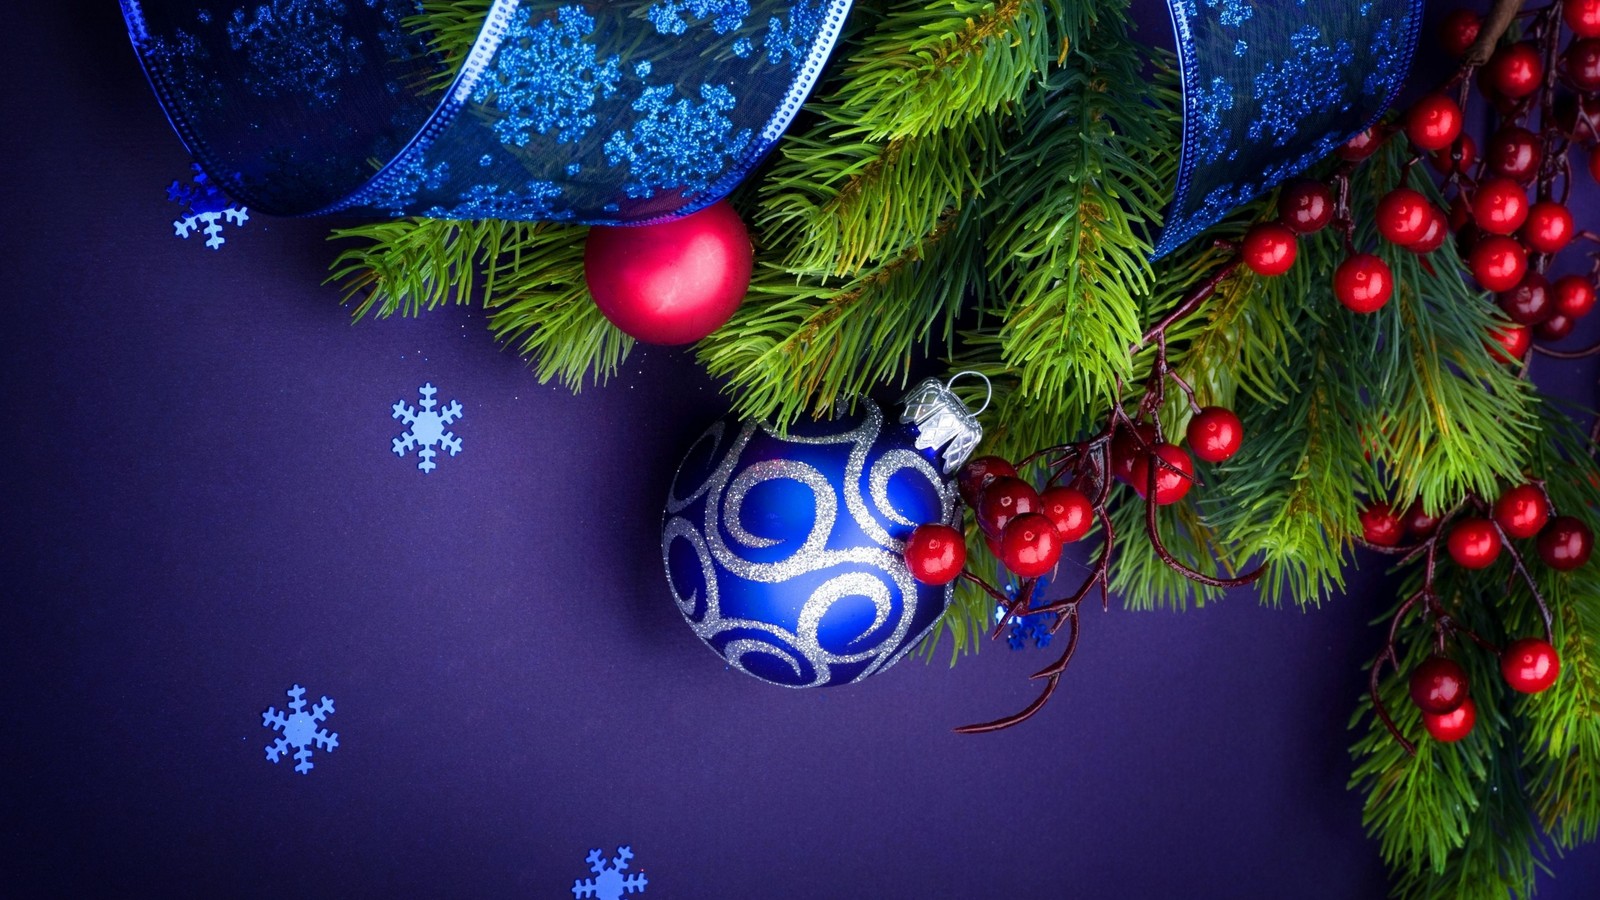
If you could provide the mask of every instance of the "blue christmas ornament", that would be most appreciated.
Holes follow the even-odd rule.
[[[926,586],[913,579],[903,559],[904,542],[916,525],[951,521],[957,495],[949,479],[982,435],[973,416],[945,386],[929,380],[912,392],[899,423],[888,422],[879,407],[863,399],[853,414],[795,426],[786,437],[763,425],[728,418],[716,423],[693,445],[675,477],[667,502],[661,547],[672,597],[696,634],[733,667],[768,682],[788,687],[827,686],[859,681],[896,663],[928,632],[950,602],[951,586]]]

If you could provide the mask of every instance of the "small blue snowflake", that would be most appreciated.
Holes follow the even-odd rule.
[[[727,168],[728,160],[742,154],[752,141],[750,128],[734,132],[732,123],[725,113],[734,109],[737,101],[732,91],[723,85],[701,84],[701,103],[683,97],[670,103],[676,88],[671,85],[647,87],[631,107],[644,115],[632,125],[631,132],[615,131],[603,146],[610,165],[628,164],[629,177],[622,187],[630,198],[651,198],[658,191],[680,189],[684,199],[692,199],[709,188],[711,181]]]
[[[305,709],[304,688],[296,684],[285,693],[291,699],[285,712],[270,706],[262,715],[262,725],[283,733],[265,748],[267,759],[276,765],[292,746],[296,751],[291,755],[297,762],[294,770],[303,775],[308,774],[315,766],[310,761],[313,746],[330,753],[338,747],[338,735],[318,727],[326,717],[334,712],[334,702],[324,695],[309,713]]]
[[[1056,625],[1061,615],[1052,611],[1017,616],[1011,620],[1007,643],[1012,650],[1023,650],[1030,641],[1038,648],[1046,648],[1051,642]],[[1034,598],[1030,604],[1030,608],[1038,608],[1051,602],[1043,597],[1047,582],[1041,578],[1035,588]],[[997,603],[994,613],[996,624],[1005,620],[1007,605]],[[1014,599],[1017,588],[1013,585],[1007,587],[1006,593]]]
[[[617,853],[607,864],[600,849],[592,849],[586,858],[595,877],[573,881],[572,893],[577,900],[588,898],[595,900],[619,900],[625,894],[644,893],[648,882],[643,873],[623,874],[633,856],[630,846],[617,847]]]
[[[558,144],[579,141],[597,121],[591,111],[599,98],[612,96],[622,76],[617,55],[599,58],[595,46],[586,40],[594,31],[595,19],[580,5],[558,7],[555,18],[534,22],[532,10],[524,6],[516,9],[493,68],[471,96],[479,104],[492,98],[502,117],[492,126],[499,141],[521,147],[528,145],[534,132],[542,135],[555,131]]]
[[[224,222],[240,227],[248,221],[248,209],[234,203],[214,185],[198,164],[192,164],[193,174],[188,185],[176,179],[167,189],[167,199],[184,207],[187,213],[173,223],[176,237],[186,239],[197,230],[207,236],[206,246],[214,250],[219,249],[226,241],[222,234]]]
[[[460,402],[454,400],[442,410],[436,410],[435,389],[429,382],[419,389],[421,411],[402,401],[397,401],[392,408],[394,418],[403,420],[409,430],[392,441],[393,452],[402,458],[411,450],[419,447],[417,468],[426,474],[435,469],[436,446],[446,448],[453,457],[461,451],[461,440],[444,427],[463,417]]]

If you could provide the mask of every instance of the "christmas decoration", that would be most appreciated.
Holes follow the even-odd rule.
[[[391,442],[394,454],[403,457],[412,450],[419,448],[417,468],[426,475],[436,468],[437,447],[447,450],[452,457],[460,452],[462,445],[461,439],[445,428],[463,417],[462,405],[455,399],[441,409],[437,409],[436,388],[428,382],[419,388],[420,410],[403,401],[396,401],[392,407],[392,417],[401,420],[408,430]]]
[[[727,203],[718,203],[691,215],[658,224],[632,228],[598,227],[589,230],[584,256],[584,279],[600,311],[623,332],[644,343],[680,344],[696,342],[723,324],[738,306],[748,290],[752,259],[751,245],[743,223]]]
[[[292,748],[296,772],[306,776],[316,766],[310,761],[313,746],[325,752],[331,752],[339,746],[337,733],[330,733],[319,725],[335,710],[331,698],[323,696],[308,713],[305,709],[304,688],[296,683],[285,694],[291,699],[285,712],[271,706],[262,714],[262,725],[282,733],[265,750],[267,759],[276,764]]]
[[[243,225],[248,221],[248,209],[234,203],[214,185],[200,166],[196,165],[189,184],[176,180],[167,188],[167,199],[184,207],[187,213],[172,223],[176,236],[185,239],[197,231],[206,235],[205,246],[217,251],[227,241],[222,235],[224,224]]]
[[[1555,650],[1548,642],[1535,638],[1523,638],[1509,644],[1502,653],[1500,660],[1501,670],[1509,686],[1521,693],[1540,693],[1551,687],[1559,676],[1560,660]]]
[[[628,869],[633,856],[631,846],[619,846],[614,857],[607,860],[600,849],[591,849],[586,859],[593,877],[575,880],[571,889],[575,900],[620,900],[626,894],[644,894],[649,882],[642,872],[624,874]]]
[[[713,425],[692,447],[673,481],[666,507],[661,548],[671,594],[695,633],[735,668],[770,683],[790,687],[828,686],[858,681],[892,666],[925,636],[948,605],[951,587],[917,579],[929,574],[926,537],[908,550],[906,542],[918,527],[949,521],[955,504],[955,486],[946,477],[965,460],[959,448],[976,443],[976,421],[949,389],[931,380],[912,393],[899,423],[888,422],[872,401],[860,400],[854,413],[796,425],[787,437],[768,427],[730,417]]]

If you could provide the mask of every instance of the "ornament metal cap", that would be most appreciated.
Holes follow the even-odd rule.
[[[974,371],[956,373],[947,383],[930,377],[916,385],[904,398],[904,410],[900,417],[900,422],[914,425],[917,430],[915,445],[918,449],[930,449],[942,453],[944,475],[949,475],[961,467],[982,440],[982,429],[976,416],[987,407],[993,390],[986,376]],[[983,379],[986,389],[985,402],[976,413],[970,410],[949,386],[962,375],[971,375]]]

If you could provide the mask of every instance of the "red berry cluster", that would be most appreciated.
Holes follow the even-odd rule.
[[[1411,673],[1409,680],[1409,694],[1414,705],[1419,709],[1424,727],[1432,737],[1443,742],[1453,742],[1466,738],[1476,721],[1476,708],[1470,696],[1468,678],[1463,666],[1448,657],[1436,655],[1428,658]],[[1541,638],[1522,638],[1512,642],[1499,653],[1499,667],[1503,678],[1513,690],[1527,694],[1540,693],[1553,685],[1560,674],[1560,656],[1552,645]]]
[[[1535,484],[1523,484],[1507,488],[1484,514],[1464,515],[1454,521],[1446,536],[1446,550],[1455,564],[1468,569],[1482,569],[1494,564],[1507,540],[1537,537],[1536,548],[1539,558],[1552,569],[1567,571],[1583,565],[1590,557],[1593,545],[1593,531],[1579,518],[1550,514],[1550,503],[1543,489]],[[1408,537],[1412,543],[1431,539],[1440,521],[1427,515],[1415,504],[1403,515],[1396,514],[1388,504],[1379,502],[1368,505],[1360,514],[1363,541],[1378,548],[1399,547]]]

